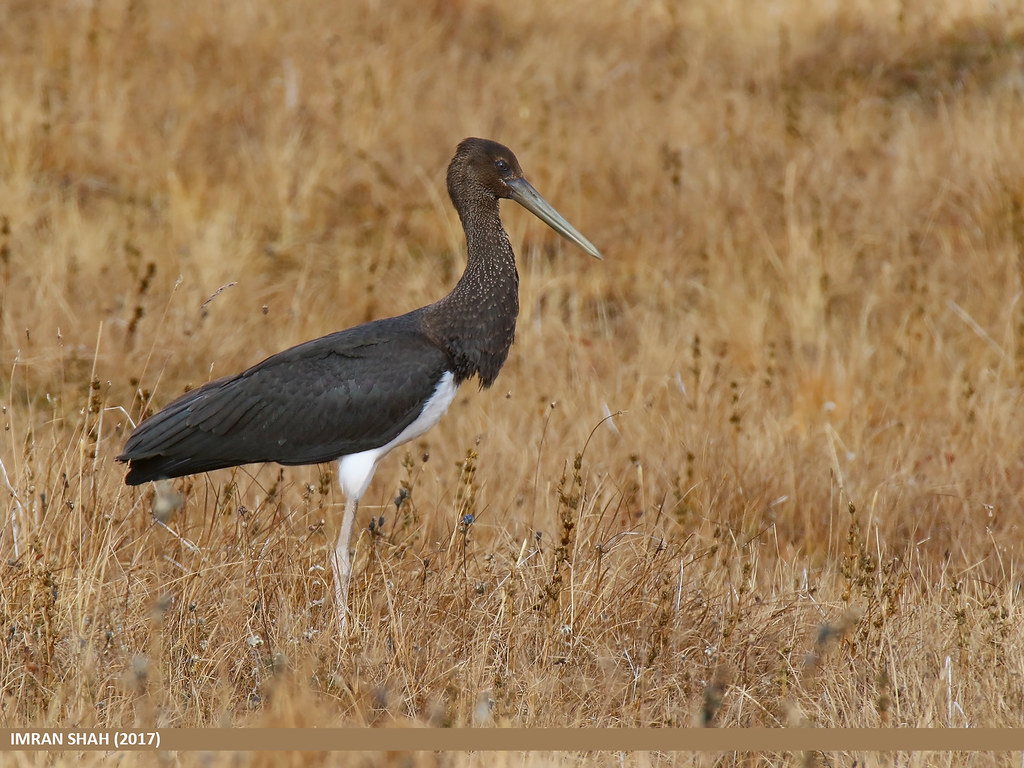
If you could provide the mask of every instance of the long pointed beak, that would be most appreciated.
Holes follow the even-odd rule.
[[[590,255],[599,260],[603,260],[602,256],[595,246],[577,230],[542,197],[538,191],[523,177],[506,182],[511,190],[512,199],[539,218],[564,237],[577,245]]]

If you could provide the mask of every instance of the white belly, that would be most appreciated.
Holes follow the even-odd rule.
[[[437,424],[455,398],[458,387],[451,372],[445,372],[440,380],[434,392],[424,406],[419,416],[398,435],[386,445],[359,453],[345,456],[339,460],[339,482],[347,499],[354,498],[358,500],[365,492],[371,481],[377,464],[380,459],[396,447],[421,436]]]

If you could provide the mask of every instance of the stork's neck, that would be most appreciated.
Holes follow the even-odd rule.
[[[426,309],[427,322],[432,334],[451,354],[456,381],[461,382],[477,374],[483,387],[489,387],[498,375],[513,341],[518,310],[518,277],[513,250],[499,217],[497,200],[490,199],[471,206],[457,206],[467,238],[468,258],[466,270],[450,294]]]

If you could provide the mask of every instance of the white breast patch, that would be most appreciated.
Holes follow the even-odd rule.
[[[347,499],[354,498],[358,500],[365,492],[371,481],[378,462],[395,447],[419,437],[436,425],[454,400],[458,387],[454,380],[454,374],[449,371],[443,374],[430,398],[426,402],[419,416],[398,435],[386,445],[359,453],[345,456],[339,460],[339,482]]]

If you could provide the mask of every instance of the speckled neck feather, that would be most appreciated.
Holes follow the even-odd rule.
[[[514,338],[518,309],[518,276],[514,253],[499,216],[498,197],[488,188],[474,183],[474,177],[466,171],[462,152],[456,154],[448,170],[448,190],[466,234],[469,255],[465,272],[449,295],[423,309],[425,330],[442,344],[452,357],[455,378],[459,383],[477,375],[483,388],[493,383],[506,359]]]

